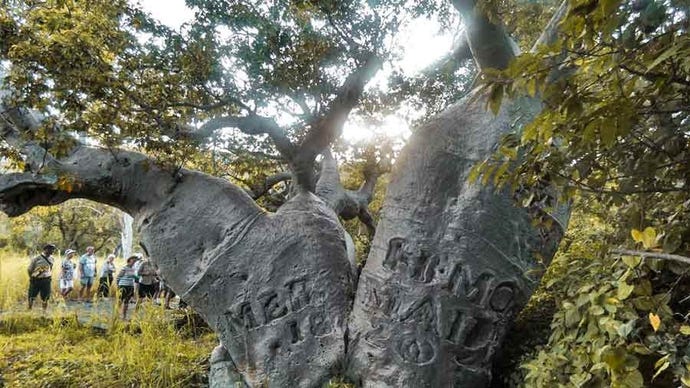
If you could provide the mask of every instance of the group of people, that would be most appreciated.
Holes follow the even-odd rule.
[[[175,293],[164,283],[155,264],[139,255],[130,256],[115,277],[116,268],[114,263],[115,255],[108,255],[98,272],[97,261],[94,247],[88,246],[84,254],[74,261],[77,252],[71,248],[65,251],[59,274],[59,286],[61,296],[66,299],[74,289],[75,279],[79,279],[79,288],[78,299],[89,302],[92,298],[91,289],[96,283],[96,277],[98,273],[98,282],[97,297],[109,297],[112,284],[115,279],[119,291],[122,317],[126,318],[128,305],[136,293],[138,306],[143,298],[155,299],[159,297],[164,298],[164,308],[170,308],[170,300],[175,297]],[[40,295],[43,309],[46,310],[51,292],[51,283],[54,260],[52,255],[56,250],[55,244],[46,244],[39,255],[33,258],[29,265],[28,271],[30,279],[28,294],[28,308],[31,309],[36,298]]]

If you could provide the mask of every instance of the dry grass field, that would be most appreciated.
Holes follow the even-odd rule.
[[[209,331],[192,330],[184,325],[184,312],[171,313],[156,305],[146,304],[128,321],[119,320],[114,302],[115,297],[89,303],[62,300],[58,292],[57,279],[60,258],[56,258],[53,280],[53,292],[47,314],[43,314],[37,302],[31,312],[26,311],[27,275],[28,257],[5,252],[0,255],[0,386],[15,387],[189,387],[206,385],[209,353],[217,343],[215,335]]]

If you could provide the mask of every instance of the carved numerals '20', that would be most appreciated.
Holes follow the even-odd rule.
[[[433,343],[429,339],[421,338],[417,336],[402,336],[396,347],[397,353],[404,361],[419,365],[423,365],[431,362],[435,360],[437,351]]]

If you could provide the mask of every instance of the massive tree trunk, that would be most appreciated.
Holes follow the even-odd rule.
[[[515,206],[512,193],[505,191],[496,194],[493,188],[469,183],[467,178],[471,167],[492,153],[500,137],[507,133],[521,115],[529,118],[539,107],[539,101],[527,99],[506,102],[497,116],[486,112],[486,102],[483,94],[473,94],[420,129],[413,135],[398,163],[389,187],[369,257],[360,277],[350,325],[350,375],[363,386],[447,387],[481,387],[489,383],[491,361],[515,313],[524,306],[539,281],[535,270],[543,268],[538,258],[550,260],[563,233],[563,221],[554,223],[551,229],[534,227],[527,210]]]
[[[365,206],[370,199],[375,175],[358,191],[346,191],[340,184],[334,161],[326,156],[319,181],[313,184],[308,167],[301,166],[300,191],[275,213],[264,213],[243,190],[223,180],[188,170],[172,172],[139,153],[77,146],[68,156],[56,159],[35,143],[21,141],[21,132],[34,130],[38,122],[29,111],[2,107],[1,135],[6,142],[24,153],[28,172],[0,175],[0,209],[14,217],[36,206],[57,204],[71,198],[85,198],[115,206],[132,215],[141,234],[142,248],[159,266],[170,285],[203,316],[218,333],[223,347],[214,352],[214,372],[252,387],[319,387],[333,375],[345,372],[359,385],[375,387],[481,387],[489,383],[491,362],[514,315],[528,299],[538,282],[539,259],[548,264],[563,233],[564,217],[556,217],[550,228],[533,226],[535,212],[543,218],[543,210],[515,208],[512,193],[468,183],[469,168],[492,153],[501,136],[516,129],[540,110],[540,100],[526,98],[504,102],[498,116],[486,111],[486,91],[476,91],[417,131],[405,148],[394,171],[369,257],[357,286],[349,259],[347,237],[337,217],[358,217],[374,228]],[[505,66],[516,52],[501,27],[493,24],[476,10],[471,0],[454,1],[472,28],[467,28],[469,46],[480,67]],[[336,130],[311,137],[298,149],[271,126],[252,130],[270,134],[294,158],[302,150],[308,161],[335,136]],[[218,366],[232,367],[232,374]],[[364,83],[354,76],[358,88]]]
[[[158,264],[170,286],[196,309],[216,331],[247,386],[261,386],[268,382],[272,386],[319,386],[343,363],[347,318],[353,295],[353,277],[347,254],[344,231],[335,213],[313,194],[302,191],[272,215],[261,210],[243,190],[226,181],[184,169],[174,175],[140,154],[122,151],[113,155],[109,151],[80,146],[68,157],[45,166],[39,176],[28,172],[0,176],[0,207],[10,216],[21,214],[34,206],[57,204],[69,198],[84,198],[116,206],[132,214],[141,233],[142,249]],[[72,179],[70,186],[62,183],[58,176]]]

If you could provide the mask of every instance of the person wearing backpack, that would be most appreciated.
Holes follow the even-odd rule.
[[[139,296],[138,305],[143,298],[153,299],[156,292],[156,284],[158,280],[157,275],[157,266],[146,257],[137,268],[136,271],[138,287],[138,298]]]
[[[28,309],[31,310],[36,297],[40,295],[42,302],[42,306],[44,313],[47,309],[48,301],[50,297],[51,289],[51,285],[52,269],[54,261],[52,254],[56,249],[56,246],[52,244],[46,244],[43,248],[42,253],[32,259],[28,268],[28,272],[30,279],[28,293]]]

